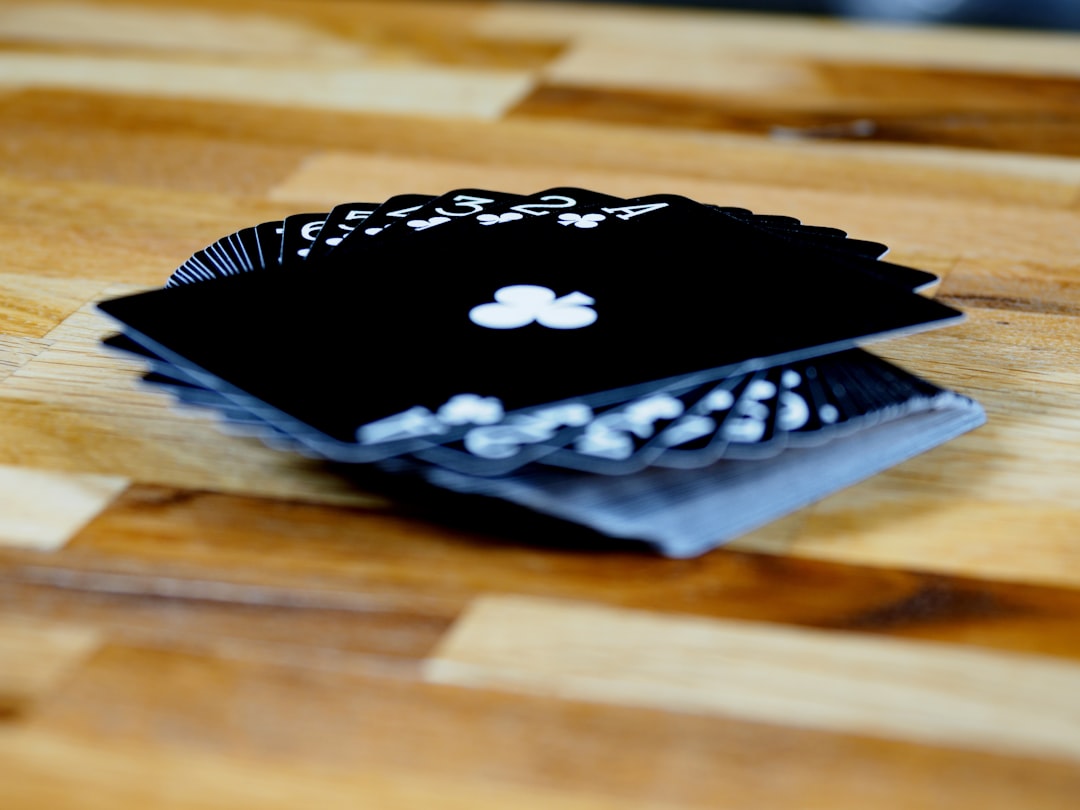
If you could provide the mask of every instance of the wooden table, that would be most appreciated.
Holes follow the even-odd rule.
[[[1080,790],[1080,39],[1054,35],[860,28],[833,22],[692,12],[501,2],[36,2],[0,2],[0,603],[0,806],[7,808],[760,808],[1076,808]],[[881,354],[985,404],[988,426],[695,560],[673,561],[638,552],[525,542],[509,533],[465,528],[373,495],[319,465],[220,433],[135,385],[136,365],[102,353],[95,343],[109,329],[92,304],[109,295],[158,286],[195,250],[245,225],[344,202],[471,186],[525,192],[565,183],[629,196],[662,191],[799,218],[893,246],[893,260],[941,273],[940,298],[969,312],[965,325],[882,344]]]

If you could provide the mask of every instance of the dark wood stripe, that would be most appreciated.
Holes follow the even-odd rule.
[[[1002,295],[954,292],[947,295],[938,295],[937,298],[943,302],[960,309],[979,308],[996,309],[1058,315],[1079,315],[1076,305],[1069,301],[1057,301],[1049,298],[1023,297],[1015,297]]]
[[[410,649],[421,651],[460,607],[477,594],[506,592],[598,602],[654,610],[936,640],[1080,659],[1080,591],[723,550],[692,560],[669,560],[632,548],[604,545],[600,538],[557,524],[506,522],[479,530],[465,528],[467,511],[478,507],[466,500],[438,516],[446,523],[434,523],[415,515],[313,505],[135,485],[59,552],[48,556],[14,551],[0,552],[0,578],[12,594],[38,592],[43,615],[69,615],[82,601],[100,606],[102,621],[128,603],[154,613],[171,592],[175,610],[189,611],[193,630],[212,625],[217,609],[206,606],[207,583],[218,586],[216,598],[251,612],[253,629],[264,610],[295,610],[292,637],[302,641],[307,623],[320,615],[394,625],[418,633]],[[249,594],[260,594],[265,606],[253,605]],[[532,533],[508,528],[533,524]],[[130,601],[117,598],[118,582]],[[16,599],[26,610],[35,602]]]
[[[792,139],[924,144],[1069,156],[1080,155],[1080,80],[892,68],[863,65],[807,65],[805,71],[822,90],[800,94],[797,105],[782,87],[772,96],[767,89],[753,96],[552,84],[540,85],[511,111],[510,117],[580,120],[667,128],[733,132]]]

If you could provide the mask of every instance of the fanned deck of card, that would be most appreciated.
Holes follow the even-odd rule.
[[[102,302],[99,307],[123,327],[106,345],[141,356],[150,368],[143,380],[276,447],[331,461],[371,465],[446,490],[501,499],[621,538],[644,540],[669,556],[692,556],[966,432],[986,420],[978,403],[918,378],[858,348],[867,342],[956,323],[962,313],[918,293],[938,280],[932,274],[882,261],[885,246],[849,238],[843,231],[667,195],[622,199],[581,189],[557,188],[525,196],[467,188],[438,196],[402,195],[381,203],[345,203],[326,213],[299,214],[239,231],[198,252],[174,272],[163,289]]]

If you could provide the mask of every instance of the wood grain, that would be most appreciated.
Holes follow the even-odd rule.
[[[543,2],[495,4],[490,12],[477,20],[478,29],[489,35],[516,39],[539,38],[564,42],[574,47],[569,58],[581,51],[618,44],[632,45],[645,51],[645,58],[658,51],[730,51],[763,55],[781,62],[792,57],[808,57],[823,61],[873,62],[926,67],[960,67],[972,70],[995,70],[1003,68],[1021,76],[1029,73],[1074,76],[1080,71],[1074,36],[946,29],[920,31],[916,37],[902,27],[878,26],[829,20],[772,18],[743,14],[716,15],[704,11],[676,13],[656,8],[624,8],[615,13],[589,5],[570,5],[557,15]],[[694,76],[684,75],[683,82],[696,81]],[[634,70],[634,64],[628,63],[624,70]]]
[[[178,791],[186,773],[196,778],[209,759],[224,782],[256,774],[256,784],[274,784],[275,773],[309,775],[285,793],[286,797],[314,781],[363,779],[371,773],[384,774],[391,792],[445,785],[449,807],[462,792],[486,808],[500,801],[566,800],[586,806],[712,807],[734,803],[763,808],[798,803],[843,808],[866,806],[945,808],[956,802],[1001,809],[1026,801],[1045,807],[1070,807],[1080,778],[1075,762],[1010,756],[651,709],[378,678],[334,668],[294,667],[115,645],[100,651],[48,706],[42,708],[23,749],[14,737],[5,748],[5,767],[18,778],[4,785],[27,786],[27,799],[50,796],[31,775],[47,766],[55,749],[61,797],[88,783],[108,796],[162,788],[154,775],[159,763],[175,764],[170,784]],[[95,765],[113,762],[140,741],[152,744],[145,778],[126,768],[116,780],[100,780]],[[343,795],[379,798],[379,786],[361,783]],[[199,786],[195,797],[208,802],[214,790]],[[153,682],[138,675],[149,670],[157,674]],[[290,729],[287,734],[273,732],[277,724]],[[248,764],[261,762],[264,775]]]
[[[21,608],[46,618],[64,618],[112,596],[190,605],[218,592],[223,603],[340,609],[452,618],[476,596],[491,592],[517,593],[708,617],[720,617],[929,640],[1080,659],[1080,635],[1070,631],[1080,619],[1080,595],[1073,589],[951,576],[756,553],[717,553],[696,561],[660,560],[639,551],[614,549],[582,554],[579,545],[600,550],[595,538],[570,535],[560,544],[546,532],[517,530],[508,535],[505,520],[487,532],[470,527],[469,515],[419,507],[371,510],[134,485],[72,540],[64,554],[46,558],[15,553],[3,558],[4,581],[38,594]],[[793,531],[773,525],[774,538]],[[426,515],[442,523],[423,522]]]
[[[994,655],[922,644],[878,641],[826,632],[772,628],[754,624],[682,618],[518,597],[488,597],[474,601],[425,667],[425,676],[435,682],[508,689],[626,705],[640,705],[685,712],[733,716],[774,723],[1000,751],[1080,760],[1080,704],[1068,700],[1080,683],[1080,667],[1032,657]]]
[[[1080,666],[1080,155],[1080,41],[1074,35],[869,27],[823,20],[595,4],[437,0],[3,0],[0,4],[0,667],[0,807],[15,808],[281,807],[496,808],[1074,808],[1080,791],[1076,675]],[[892,246],[891,260],[941,274],[937,296],[969,313],[964,325],[876,345],[876,352],[940,384],[980,399],[990,416],[986,427],[694,560],[668,560],[526,512],[395,487],[361,470],[324,466],[222,432],[136,384],[138,364],[97,348],[112,326],[93,309],[98,299],[158,286],[193,252],[238,228],[340,203],[467,186],[525,192],[571,183],[624,196],[664,192],[798,218]]]
[[[11,807],[100,808],[131,810],[148,807],[209,810],[224,810],[251,803],[268,808],[322,807],[349,810],[362,800],[390,810],[421,807],[455,810],[513,805],[528,810],[614,810],[621,807],[639,808],[660,806],[654,803],[558,789],[544,789],[529,785],[492,783],[462,775],[417,777],[409,768],[337,769],[328,774],[324,766],[276,760],[268,761],[242,756],[223,762],[219,756],[163,746],[148,754],[138,743],[88,745],[84,737],[36,732],[11,735],[0,729],[0,747],[7,762],[6,781],[0,787],[0,798]]]
[[[53,550],[60,547],[128,485],[129,481],[123,477],[85,474],[70,474],[0,465],[0,545],[24,546],[44,550]]]
[[[93,629],[77,624],[63,624],[17,617],[2,617],[0,621],[0,717],[23,709],[22,704],[44,696],[59,685],[65,675],[73,671],[81,660],[90,654],[99,643],[99,636]]]

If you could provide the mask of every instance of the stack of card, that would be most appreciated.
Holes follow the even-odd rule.
[[[99,307],[124,328],[105,343],[144,358],[151,369],[144,379],[185,403],[214,410],[226,424],[252,432],[268,444],[330,461],[369,464],[452,491],[499,498],[618,537],[645,540],[672,557],[694,555],[982,424],[985,415],[976,402],[937,387],[855,347],[870,341],[956,323],[962,313],[917,293],[938,280],[929,273],[881,261],[885,246],[847,238],[845,232],[665,194],[625,200],[579,189],[557,188],[526,196],[471,189],[436,196],[402,195],[381,203],[345,203],[327,213],[301,214],[239,231],[198,252],[176,270],[163,289],[103,302]]]

